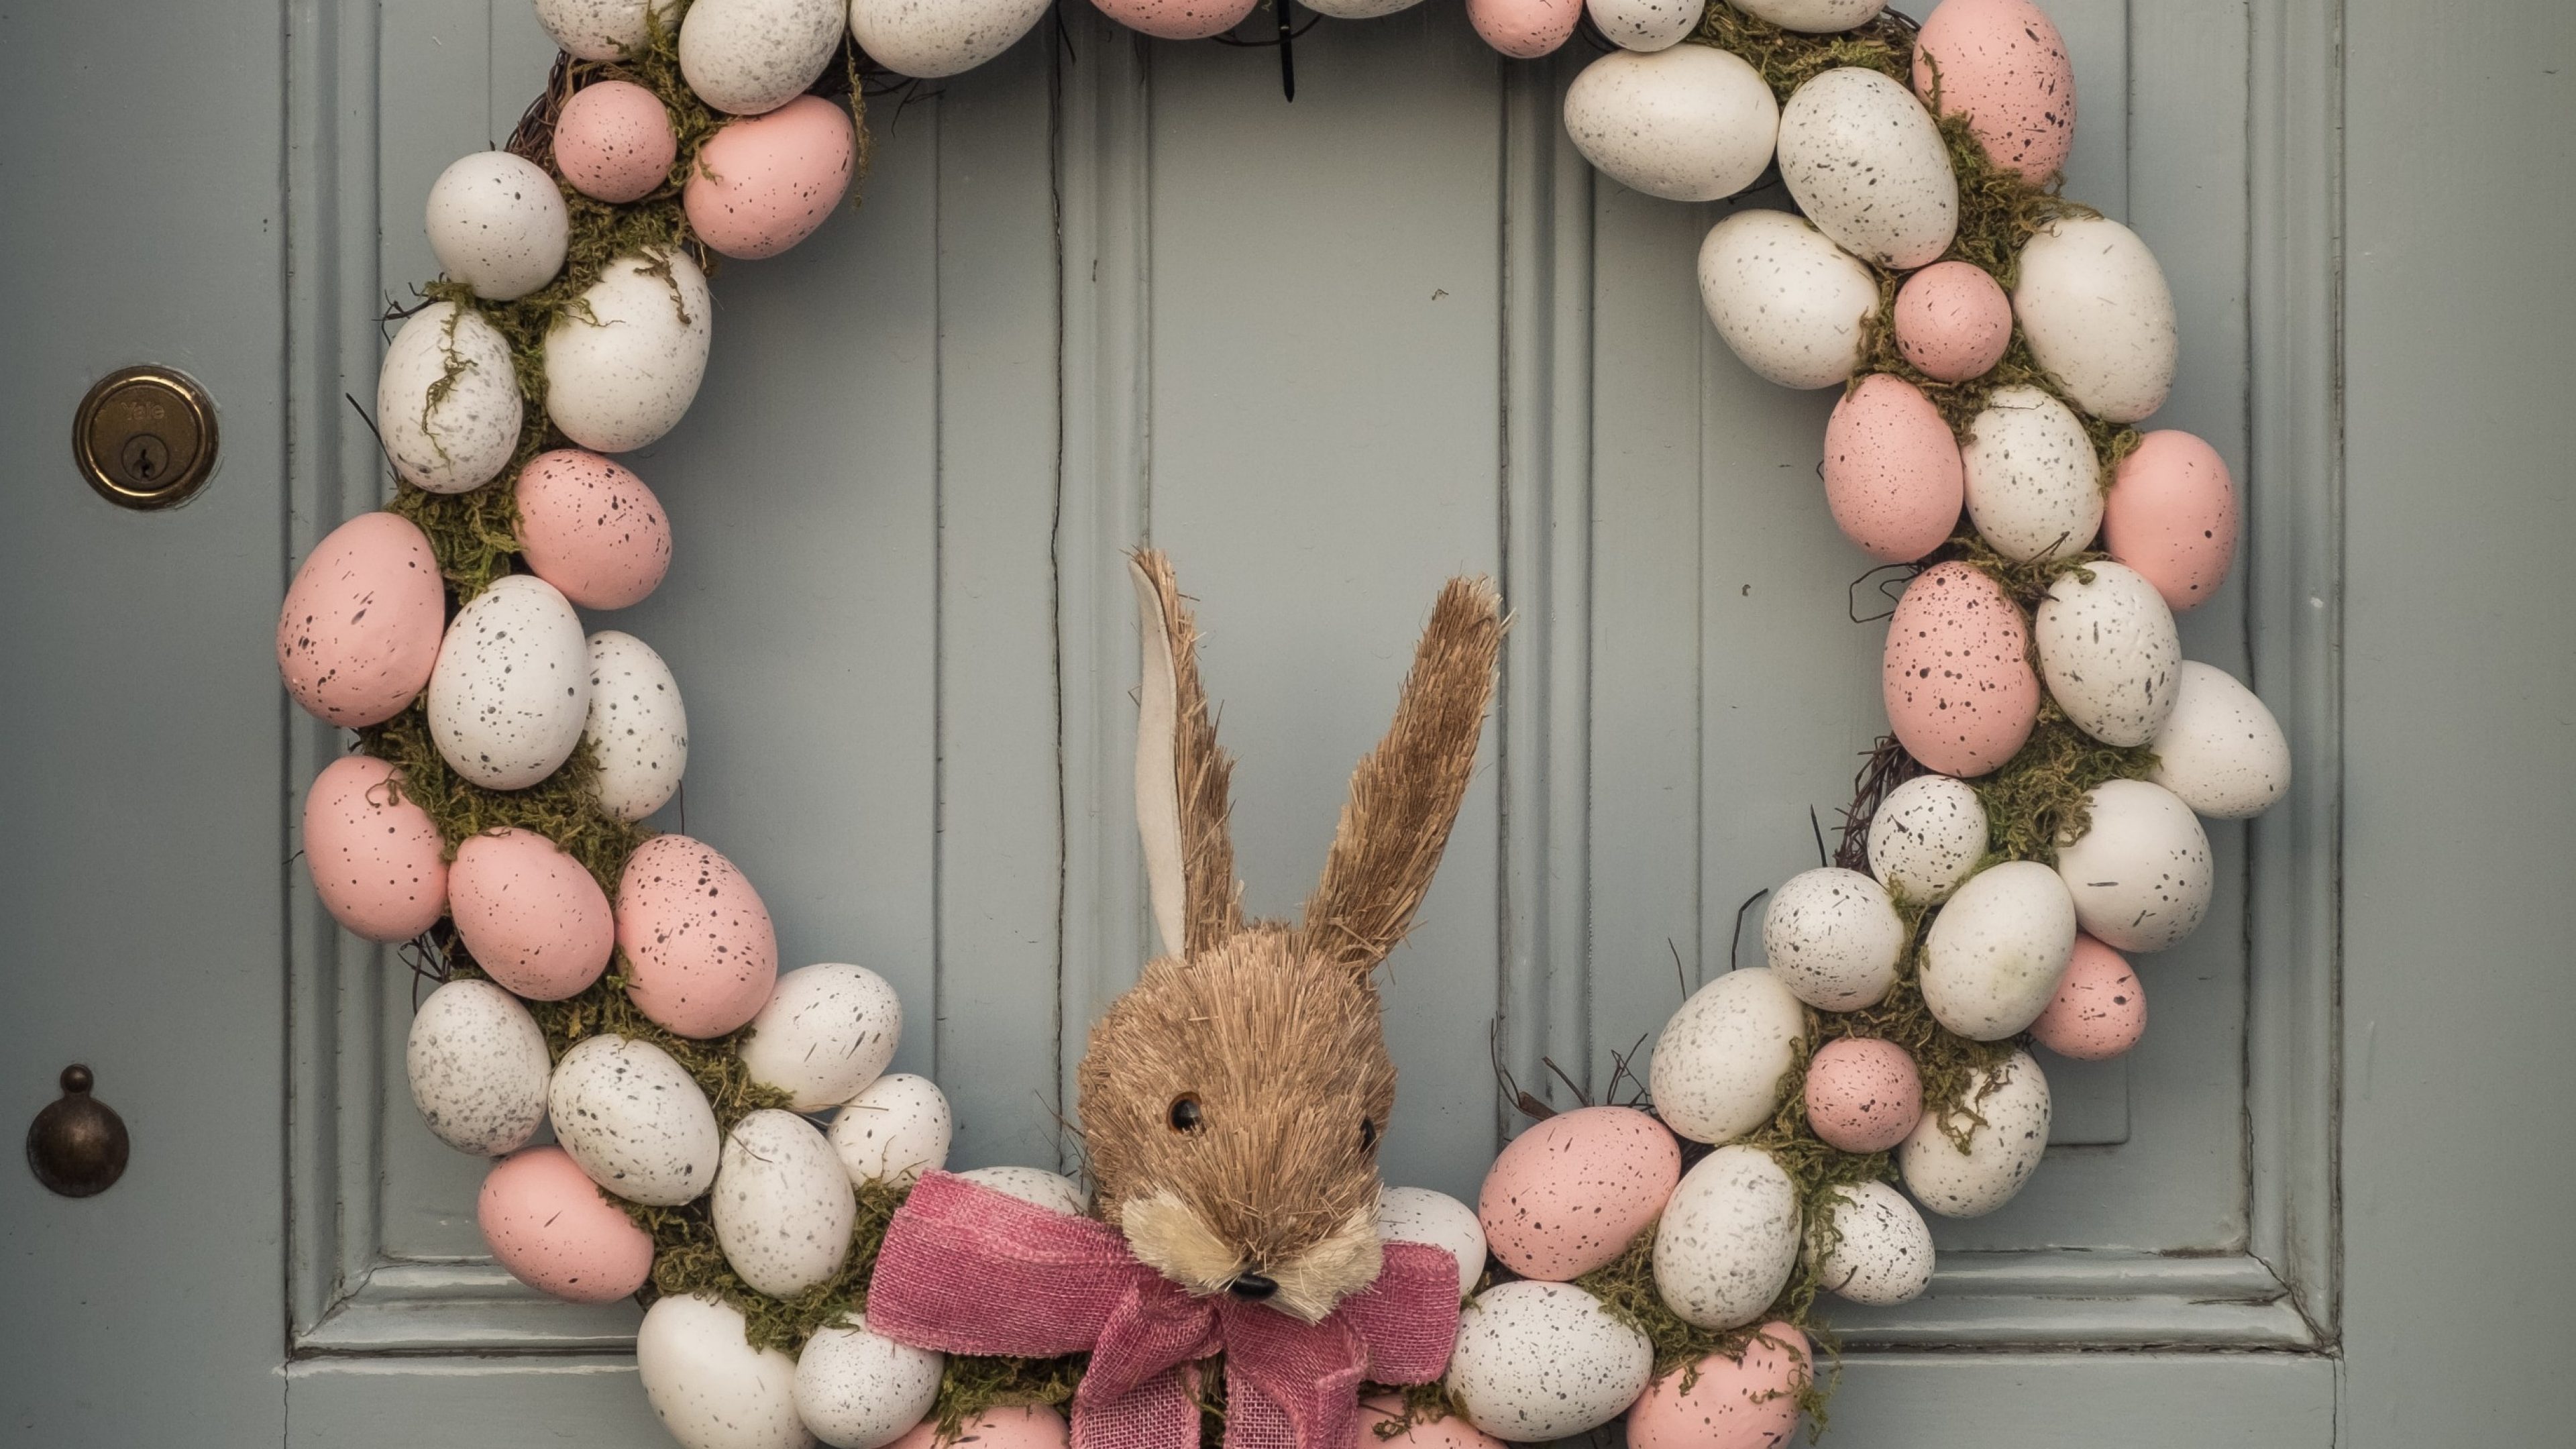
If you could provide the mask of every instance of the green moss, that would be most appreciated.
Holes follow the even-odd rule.
[[[1063,1407],[1071,1403],[1087,1363],[1085,1354],[1056,1358],[1030,1358],[951,1356],[947,1361],[932,1414],[940,1443],[954,1443],[968,1421],[996,1409],[1033,1406]]]
[[[1910,83],[1914,28],[1899,15],[1885,14],[1860,29],[1826,36],[1790,31],[1742,11],[1725,0],[1711,0],[1695,39],[1733,53],[1750,63],[1772,89],[1776,99],[1784,103],[1798,86],[1823,71],[1854,66],[1879,71],[1902,83]]]
[[[2147,747],[2113,747],[2094,740],[2066,720],[2053,701],[2043,707],[2042,718],[2023,747],[2000,769],[1972,783],[1989,818],[1989,861],[2026,860],[2054,865],[2060,844],[2081,837],[2090,826],[2087,792],[2111,779],[2144,779],[2155,769],[2156,757]]]

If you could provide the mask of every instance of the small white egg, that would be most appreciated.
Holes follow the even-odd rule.
[[[1053,0],[849,0],[850,33],[867,55],[896,74],[923,79],[954,76],[995,59],[1027,33],[1048,10]]]
[[[902,1010],[895,989],[874,971],[852,964],[825,962],[781,975],[768,1002],[751,1023],[752,1036],[737,1051],[756,1081],[789,1092],[795,1112],[818,1112],[848,1102],[882,1074],[900,1042]]]
[[[1469,1296],[1484,1270],[1489,1248],[1476,1209],[1454,1197],[1421,1187],[1392,1186],[1382,1189],[1377,1218],[1380,1237],[1385,1241],[1419,1243],[1441,1248],[1453,1255],[1459,1267],[1461,1300]]]
[[[598,452],[619,453],[642,447],[665,435],[686,412],[702,381],[711,337],[711,296],[702,271],[684,252],[618,257],[549,330],[544,346],[547,379],[546,410],[558,428],[575,443]]]
[[[1736,0],[1736,8],[1788,30],[1812,34],[1835,33],[1855,29],[1875,19],[1885,8],[1886,0]]]
[[[1840,1189],[1819,1214],[1819,1222],[1811,1226],[1807,1251],[1822,1287],[1852,1302],[1875,1306],[1892,1306],[1913,1300],[1928,1288],[1935,1265],[1935,1250],[1929,1226],[1918,1210],[1894,1187],[1882,1181],[1867,1181]]]
[[[593,634],[587,641],[590,687],[583,734],[591,742],[598,767],[597,791],[603,807],[622,820],[635,821],[652,815],[677,795],[689,758],[686,710],[673,674],[659,654],[635,636],[614,630]]]
[[[518,155],[489,150],[460,158],[442,173],[429,191],[425,220],[428,239],[446,277],[467,284],[479,298],[508,301],[535,292],[554,279],[564,265],[569,229],[568,211],[556,182],[544,169]]]
[[[648,9],[666,30],[676,22],[685,0],[534,0],[538,20],[558,46],[581,60],[610,61],[642,56],[649,43]]]
[[[934,1408],[945,1364],[945,1355],[905,1345],[867,1330],[864,1315],[856,1315],[850,1323],[819,1328],[808,1340],[797,1361],[793,1383],[794,1404],[807,1429],[835,1449],[883,1449],[926,1419]]]
[[[1033,1205],[1066,1216],[1085,1216],[1088,1210],[1087,1198],[1080,1186],[1064,1175],[1035,1167],[1012,1165],[995,1165],[961,1172],[956,1176]]]
[[[2001,1040],[2023,1031],[2048,1007],[2071,960],[2077,926],[2077,909],[2056,872],[2034,861],[2010,861],[1972,875],[1934,919],[1925,937],[1919,984],[1927,1008],[1944,1027],[1977,1041]]]
[[[745,1318],[739,1311],[711,1297],[674,1295],[661,1298],[646,1313],[636,1333],[636,1362],[641,1383],[657,1417],[684,1449],[810,1449],[814,1441],[799,1417],[794,1394],[796,1363],[777,1349],[755,1349],[747,1342]]]
[[[550,1068],[544,1035],[525,1006],[501,987],[480,979],[457,979],[440,986],[425,999],[413,1018],[406,1045],[406,1067],[413,1099],[434,1136],[459,1151],[486,1157],[501,1156],[528,1143],[545,1119]]]
[[[480,312],[437,301],[414,313],[397,332],[384,357],[379,376],[376,423],[386,452],[398,476],[429,493],[469,492],[499,475],[517,448],[523,417],[518,380],[508,343]]]
[[[712,1217],[718,1241],[730,1266],[753,1290],[785,1299],[834,1276],[848,1258],[856,1209],[853,1188],[820,1130],[795,1113],[767,1108],[744,1116],[725,1139],[712,1198]]]
[[[2059,400],[2037,387],[2018,385],[1996,389],[1969,425],[1969,438],[1961,449],[1966,507],[1977,532],[2003,556],[2018,561],[2069,556],[2087,548],[2101,528],[2105,505],[2098,456],[2080,420]]]
[[[1891,891],[1923,904],[1946,900],[1972,872],[1988,846],[1989,817],[1972,786],[1952,777],[1934,774],[1909,780],[1889,793],[1873,814],[1867,845],[1873,875]]]
[[[1623,49],[1640,52],[1659,52],[1675,45],[1696,30],[1706,9],[1701,0],[1587,0],[1588,13],[1601,34]]]
[[[2148,779],[2172,792],[2197,814],[2212,819],[2247,819],[2263,812],[2284,795],[2291,781],[2292,763],[2288,742],[2272,713],[2252,691],[2224,671],[2194,660],[2181,664],[2174,708],[2150,744],[2158,762]]]
[[[1444,1384],[1478,1430],[1513,1443],[1542,1443],[1583,1434],[1615,1419],[1644,1391],[1652,1375],[1653,1347],[1644,1334],[1611,1315],[1591,1293],[1570,1284],[1517,1279],[1491,1287],[1464,1307]]]
[[[1698,256],[1698,277],[1703,301],[1714,326],[1733,352],[1757,374],[1781,386],[1808,389],[1845,384],[1860,363],[1866,324],[1879,308],[1879,291],[1872,272],[1800,217],[1777,210],[1750,208],[1733,213],[1712,227]]]
[[[2120,952],[2152,952],[2166,949],[2190,935],[2205,917],[2215,888],[2214,863],[2205,832],[2190,807],[2165,788],[2143,780],[2114,779],[2087,792],[2090,826],[2079,838],[2059,843],[2057,872],[2073,900],[2077,920],[2084,931]]]
[[[1906,85],[1875,70],[1846,66],[1822,72],[1798,87],[1780,113],[1777,147],[1781,178],[1805,215],[1836,244],[1864,261],[1902,271],[1938,261],[1956,233],[1959,208],[1958,189],[1946,146],[1933,119]]]
[[[951,1143],[953,1119],[950,1106],[938,1087],[927,1078],[903,1072],[882,1075],[846,1103],[833,1119],[827,1137],[853,1183],[884,1182],[908,1187],[924,1173],[943,1169]]]
[[[1675,1314],[1695,1325],[1715,1331],[1738,1327],[1758,1321],[1787,1284],[1797,1260],[1800,1238],[1799,1196],[1795,1185],[1768,1151],[1737,1144],[1716,1150],[1689,1170],[1675,1190],[1655,1231],[1653,1269],[1658,1294]]]
[[[2016,1195],[2035,1170],[2047,1145],[2051,1120],[2051,1097],[2046,1079],[2028,1051],[2017,1051],[2011,1058],[1977,1077],[1968,1090],[1968,1101],[1983,1122],[1976,1126],[1964,1151],[1942,1131],[1940,1111],[1927,1109],[1911,1137],[1897,1149],[1899,1166],[1907,1188],[1925,1209],[1948,1217],[1965,1218],[1989,1214]]]
[[[2173,615],[2155,586],[2136,571],[2115,562],[2099,561],[2059,576],[2035,611],[2034,637],[2043,677],[2051,695],[2077,729],[2108,745],[2127,747],[2147,744],[2162,728],[2175,706],[2181,666],[2180,642]]]
[[[591,1179],[613,1195],[648,1206],[679,1206],[703,1194],[717,1175],[721,1144],[712,1108],[698,1085],[672,1057],[649,1042],[614,1036],[592,1036],[573,1045],[557,1063],[548,1101],[557,1140]]]
[[[1719,975],[1694,992],[1666,1024],[1652,1049],[1648,1091],[1663,1122],[1681,1137],[1713,1145],[1729,1142],[1768,1122],[1779,1104],[1782,1080],[1793,1064],[1796,1046],[1806,1035],[1805,1007],[1770,969],[1746,968]]]
[[[848,15],[846,0],[693,0],[682,20],[677,52],[682,75],[692,91],[713,109],[735,115],[759,115],[787,104],[814,84],[837,50]]]
[[[499,579],[457,612],[442,642],[426,694],[426,715],[433,740],[449,766],[474,783],[495,790],[520,790],[546,779],[565,763],[579,742],[589,710],[589,657],[577,614],[557,590],[532,575],[510,575]]]
[[[2117,423],[2135,423],[2158,411],[2169,394],[2179,354],[2175,306],[2165,278],[2153,254],[2132,230],[2106,217],[2082,217],[2053,221],[2030,238],[2020,255],[2013,308],[2036,361],[2062,382],[2071,401],[2095,416]]]
[[[1766,909],[1762,929],[1768,967],[1791,992],[1807,1004],[1827,1011],[1852,1011],[1879,1003],[1894,986],[1907,932],[1886,889],[1869,876],[1846,869],[1828,867],[1802,872],[1775,890]]]
[[[1564,103],[1564,124],[1577,149],[1595,168],[1634,190],[1668,200],[1707,201],[1735,194],[1757,179],[1770,161],[1780,112],[1769,88],[1746,61],[1714,46],[1690,45],[1647,54],[1616,50],[1595,60],[1569,86]]]

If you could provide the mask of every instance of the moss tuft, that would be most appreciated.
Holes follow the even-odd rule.
[[[1797,87],[1823,71],[1848,67],[1871,69],[1910,85],[1914,30],[1912,22],[1891,11],[1856,30],[1835,34],[1811,34],[1791,31],[1751,15],[1724,0],[1711,0],[1695,38],[1731,52],[1750,63],[1784,104]]]
[[[2144,779],[2155,769],[2156,757],[2147,747],[2113,747],[2094,740],[2065,719],[2052,702],[2043,708],[2042,718],[2023,747],[2001,769],[1972,783],[1989,817],[1989,861],[2026,860],[2054,865],[2060,844],[2082,837],[2090,824],[2087,792],[2111,779]]]

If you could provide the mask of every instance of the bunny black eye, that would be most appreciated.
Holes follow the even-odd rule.
[[[1377,1141],[1378,1131],[1373,1120],[1364,1116],[1360,1125],[1360,1142],[1364,1152],[1373,1149]]]
[[[1174,1099],[1167,1112],[1167,1121],[1173,1131],[1185,1133],[1196,1131],[1202,1125],[1203,1113],[1199,1099],[1193,1094],[1184,1094]]]

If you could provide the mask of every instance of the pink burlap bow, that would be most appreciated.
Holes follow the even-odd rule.
[[[918,1347],[971,1355],[1049,1357],[1088,1351],[1092,1357],[1074,1400],[1073,1449],[1195,1449],[1200,1435],[1189,1365],[1221,1351],[1226,1355],[1228,1449],[1351,1449],[1358,1426],[1357,1391],[1363,1380],[1393,1384],[1427,1383],[1444,1370],[1456,1336],[1459,1309],[1457,1263],[1444,1249],[1388,1242],[1380,1277],[1315,1325],[1229,1296],[1194,1297],[1133,1257],[1119,1231],[1103,1223],[1055,1213],[944,1172],[925,1175],[892,1220],[873,1274],[865,1312],[870,1330]]]

